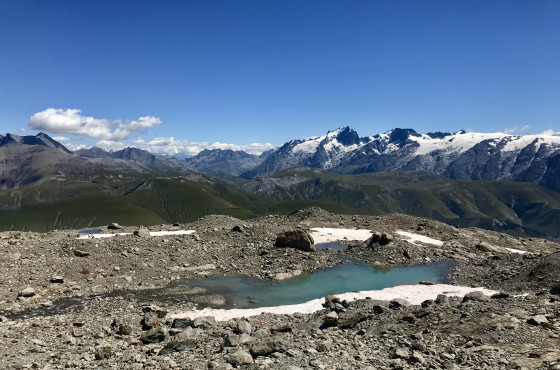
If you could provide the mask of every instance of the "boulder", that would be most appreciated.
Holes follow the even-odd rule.
[[[249,349],[253,357],[263,356],[267,356],[275,352],[281,352],[285,351],[286,344],[279,339],[273,338],[257,341],[250,344]]]
[[[90,253],[86,251],[80,250],[74,250],[74,255],[78,257],[86,257],[90,255]]]
[[[376,232],[372,234],[372,235],[366,242],[366,244],[368,248],[372,248],[376,245],[382,245],[380,246],[386,245],[392,242],[393,240],[392,236],[385,233]]]
[[[241,349],[238,349],[238,350],[225,356],[226,361],[231,364],[235,366],[241,365],[245,365],[253,363],[253,359],[251,355],[247,352]]]
[[[106,229],[113,230],[119,230],[123,228],[117,223],[112,223],[106,227],[108,228]]]
[[[166,338],[166,333],[164,329],[160,327],[152,329],[151,329],[145,332],[141,335],[140,339],[144,344],[157,343],[164,341]]]
[[[475,301],[480,301],[478,302],[487,301],[490,299],[487,295],[479,291],[474,291],[466,294],[463,298],[462,302]]]
[[[283,232],[277,235],[275,243],[275,247],[284,248],[292,248],[308,252],[315,252],[316,250],[314,245],[314,241],[310,234],[302,230],[296,230],[294,231],[289,231]]]

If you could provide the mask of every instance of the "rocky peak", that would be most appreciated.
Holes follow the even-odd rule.
[[[405,129],[397,128],[388,132],[389,138],[389,143],[395,144],[399,146],[400,147],[406,144],[406,143],[410,136],[418,137],[422,136],[414,130],[412,129]]]

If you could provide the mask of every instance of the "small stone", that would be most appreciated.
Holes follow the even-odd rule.
[[[333,344],[331,340],[322,340],[324,341],[320,341],[316,346],[316,350],[319,352],[327,352],[331,351],[332,347]]]
[[[324,325],[329,326],[336,326],[338,323],[338,315],[335,311],[331,311],[325,315],[324,321]]]
[[[107,359],[113,356],[113,348],[109,345],[106,344],[98,346],[95,349],[95,359],[98,360],[102,360]]]
[[[252,327],[250,323],[249,322],[244,320],[240,320],[237,324],[236,332],[239,334],[245,333],[250,335],[252,331]]]
[[[143,333],[142,334],[140,338],[141,341],[146,344],[152,343],[156,343],[164,341],[166,338],[166,333],[164,329],[160,327],[152,329],[151,329]]]
[[[22,297],[27,298],[32,297],[36,294],[35,289],[31,287],[28,287],[22,290],[18,293],[18,297]]]
[[[406,299],[400,298],[396,298],[392,300],[391,300],[389,304],[389,308],[392,309],[402,309],[408,307],[412,306],[411,305]]]
[[[193,327],[198,328],[206,328],[210,327],[215,326],[216,322],[214,317],[212,316],[205,316],[203,317],[199,317],[193,320]]]
[[[141,322],[143,330],[147,330],[158,327],[160,326],[159,319],[155,313],[151,312],[144,314],[144,317]]]
[[[412,354],[408,359],[408,361],[411,363],[417,363],[421,364],[425,363],[425,360],[423,356],[419,352],[415,351],[414,350]]]
[[[63,284],[64,282],[64,280],[62,276],[57,275],[52,277],[51,276],[50,283],[55,284]]]
[[[547,325],[548,323],[548,322],[547,318],[543,315],[537,315],[530,317],[527,321],[528,324],[536,326],[542,325],[546,323]]]

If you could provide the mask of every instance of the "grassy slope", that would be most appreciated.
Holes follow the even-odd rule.
[[[547,235],[556,237],[560,236],[560,194],[545,189],[533,183],[453,180],[422,172],[406,172],[402,171],[359,175],[342,175],[313,169],[297,168],[279,172],[272,178],[296,177],[302,180],[298,184],[274,190],[274,194],[266,194],[269,199],[283,199],[332,201],[341,203],[349,207],[363,209],[373,213],[382,213],[397,212],[436,219],[459,226],[474,226],[520,233],[526,232],[532,235],[542,236]]]

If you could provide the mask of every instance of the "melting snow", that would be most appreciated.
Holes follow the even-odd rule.
[[[437,284],[433,285],[404,285],[387,288],[381,290],[354,292],[335,295],[342,300],[346,300],[350,301],[370,297],[371,299],[388,301],[397,298],[402,298],[415,305],[419,305],[424,301],[430,299],[435,299],[440,294],[461,297],[470,292],[479,291],[487,295],[492,295],[499,292],[479,287],[475,288],[442,284]],[[178,313],[170,317],[173,318],[185,318],[194,319],[198,317],[208,316],[212,316],[219,321],[224,321],[236,318],[247,317],[258,315],[262,313],[287,314],[302,313],[309,314],[323,309],[324,298],[320,298],[300,304],[246,309],[220,309],[208,308]]]
[[[529,252],[526,251],[517,249],[509,248],[503,248],[505,249],[512,253],[521,254],[525,254]]]
[[[310,232],[314,240],[315,244],[333,242],[344,240],[360,241],[364,241],[370,238],[372,234],[372,230],[362,229],[356,229],[334,228],[312,228]]]
[[[78,236],[78,239],[89,239],[108,238],[116,236],[133,235],[130,233],[111,233],[109,234],[82,234]],[[150,236],[156,236],[177,235],[187,235],[191,234],[195,232],[195,230],[176,230],[172,231],[161,231],[149,232]]]
[[[409,243],[417,245],[417,242],[425,243],[426,244],[430,244],[438,246],[442,246],[444,244],[442,241],[438,240],[422,235],[403,231],[397,230],[396,233],[398,234],[406,237],[405,241],[409,242]]]

